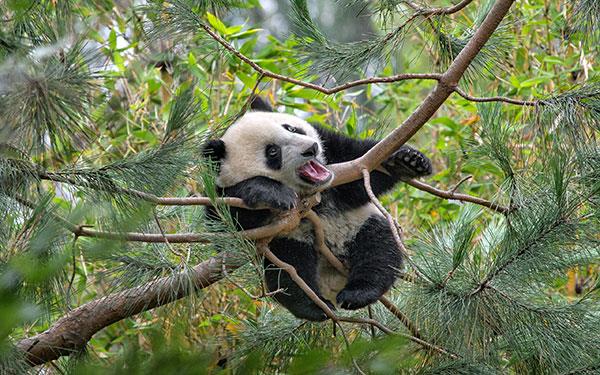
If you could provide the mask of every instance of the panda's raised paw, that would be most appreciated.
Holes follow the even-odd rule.
[[[404,178],[411,178],[429,175],[432,173],[432,168],[431,161],[421,152],[409,146],[403,146],[382,163],[382,165],[385,169],[392,174]]]

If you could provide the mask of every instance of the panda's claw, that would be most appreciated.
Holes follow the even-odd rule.
[[[411,178],[424,176],[432,173],[432,167],[431,162],[425,155],[409,146],[403,146],[393,154],[385,161],[383,163],[383,167],[391,173],[401,178]]]

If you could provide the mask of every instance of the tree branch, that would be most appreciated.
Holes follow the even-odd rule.
[[[263,68],[251,59],[240,52],[207,25],[203,24],[201,26],[212,38],[237,57],[263,76],[294,84],[300,86],[315,90],[328,95],[336,93],[354,87],[368,84],[379,83],[389,83],[407,80],[425,79],[426,80],[440,80],[443,75],[435,73],[408,73],[385,77],[372,77],[349,82],[332,88],[327,88],[323,86],[275,73]]]
[[[188,272],[181,273],[171,277],[162,278],[142,286],[115,293],[83,305],[75,309],[57,321],[47,330],[32,337],[23,339],[16,344],[17,348],[23,351],[26,359],[33,366],[57,359],[61,356],[70,354],[82,350],[94,334],[103,328],[120,320],[171,302],[187,296],[195,290],[205,288],[224,277],[223,266],[227,270],[233,270],[243,265],[238,259],[221,255],[209,259],[195,266]],[[272,224],[251,230],[238,232],[254,238],[272,237],[282,232],[288,232],[297,227],[301,219],[318,201],[312,197],[299,202],[298,208],[286,214],[279,220]],[[193,281],[194,289],[184,287],[190,283],[182,281]]]
[[[510,210],[509,208],[489,201],[481,198],[461,193],[455,193],[455,189],[449,190],[441,190],[416,179],[405,180],[405,183],[423,191],[442,198],[462,201],[474,203],[488,208],[503,214],[507,214]]]
[[[222,278],[222,258],[214,257],[193,267],[190,273],[159,279],[146,285],[110,295],[81,306],[60,319],[47,330],[33,337],[24,339],[17,343],[17,347],[25,352],[27,360],[33,365],[47,362],[82,349],[92,336],[101,329],[120,320],[189,295],[191,288],[184,288],[181,277],[191,278],[196,289],[204,288]],[[223,46],[262,75],[299,85],[327,94],[331,94],[356,86],[373,83],[388,83],[411,79],[426,79],[438,81],[437,85],[424,101],[402,124],[362,157],[356,160],[331,166],[335,173],[334,187],[360,178],[364,170],[372,170],[415,134],[457,88],[458,83],[468,66],[495,30],[510,8],[514,0],[497,0],[481,25],[444,74],[404,74],[388,77],[375,77],[354,81],[329,89],[321,86],[276,74],[262,68],[239,52],[206,25],[202,26],[207,33]],[[265,241],[260,240],[257,247],[271,262],[288,272],[292,278],[307,294],[332,320],[372,325],[387,333],[394,333],[376,320],[336,316],[329,308],[306,284],[298,275],[294,267],[278,259],[268,248]],[[295,210],[280,222],[267,227],[281,226],[281,231],[290,230],[298,225],[300,218],[313,206],[303,212]],[[459,356],[414,336],[400,333],[414,342],[455,359]],[[262,227],[250,232],[257,238],[274,233]],[[466,6],[470,1],[463,1],[454,7]],[[242,264],[233,264],[230,269],[235,269]],[[166,239],[160,234],[161,243]]]
[[[534,106],[545,103],[542,101],[535,100],[531,101],[521,100],[505,97],[500,96],[488,97],[475,97],[469,94],[457,87],[453,89],[456,93],[465,99],[474,102],[481,102],[479,103],[488,102],[503,102],[516,105],[523,106]]]
[[[407,334],[395,332],[386,327],[376,320],[372,319],[359,318],[338,316],[328,307],[306,283],[298,274],[295,268],[289,264],[281,260],[270,251],[265,241],[259,241],[257,248],[261,254],[277,267],[287,272],[290,277],[306,294],[316,305],[320,307],[327,316],[336,323],[341,322],[345,322],[369,325],[376,327],[386,334],[394,334],[403,336],[414,342],[419,344],[427,349],[436,351],[449,357],[455,359],[459,359],[458,355],[438,346],[427,342],[417,337]]]
[[[222,203],[234,207],[250,209],[259,209],[263,207],[251,208],[245,205],[242,199],[231,197],[224,197],[216,198],[213,203],[210,198],[194,196],[190,197],[160,197],[154,194],[132,189],[115,186],[116,191],[123,194],[139,198],[157,205],[174,206],[212,205],[214,203]],[[40,171],[37,176],[43,180],[69,184],[69,185],[85,187],[96,188],[95,186],[90,186],[58,173],[52,173]],[[108,191],[108,189],[101,189],[104,191]]]
[[[173,277],[167,277],[156,280],[145,285],[109,295],[85,304],[73,310],[57,321],[47,330],[32,337],[23,339],[15,346],[23,352],[27,361],[33,366],[45,363],[82,350],[94,334],[104,328],[127,317],[167,304],[187,296],[195,290],[202,289],[214,283],[222,278],[222,256],[216,256],[197,265],[187,272],[179,274]],[[231,270],[238,268],[242,265],[237,259],[234,263],[232,256],[227,258],[232,262],[226,265]],[[192,281],[195,288],[190,288],[188,281]]]
[[[514,0],[497,0],[480,26],[469,41],[439,80],[436,86],[425,99],[421,105],[397,128],[360,158],[347,162],[331,165],[335,175],[332,185],[336,186],[356,180],[361,177],[361,171],[366,168],[371,171],[379,165],[396,150],[410,139],[434,114],[445,101],[455,90],[460,80],[471,62],[488,40],[508,12]]]
[[[415,10],[416,13],[422,16],[426,17],[436,15],[447,15],[455,13],[463,9],[473,1],[471,0],[462,0],[461,2],[449,7],[433,8],[423,8],[416,4],[410,1],[402,1]]]

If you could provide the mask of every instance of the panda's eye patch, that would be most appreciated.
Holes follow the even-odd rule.
[[[265,149],[265,153],[267,160],[267,166],[272,169],[276,170],[280,169],[282,165],[281,154],[281,149],[278,145],[272,144],[268,144]]]
[[[276,145],[272,144],[266,146],[266,154],[268,158],[276,158],[279,154],[280,156],[280,147]]]
[[[306,135],[306,133],[301,129],[295,127],[288,124],[283,124],[282,127],[288,131],[292,133],[303,134],[301,135]]]

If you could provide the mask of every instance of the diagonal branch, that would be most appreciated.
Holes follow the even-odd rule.
[[[439,108],[454,91],[469,65],[491,36],[508,12],[515,0],[497,0],[480,26],[466,45],[458,55],[448,69],[442,76],[435,87],[416,110],[397,128],[361,157],[352,161],[331,165],[335,175],[333,186],[344,184],[359,179],[364,168],[372,170],[379,165],[396,150],[405,143],[434,115]]]
[[[94,334],[106,327],[121,320],[139,313],[170,303],[187,296],[195,290],[206,288],[222,278],[222,256],[216,256],[197,265],[187,272],[171,277],[167,277],[156,280],[146,285],[112,294],[85,304],[73,310],[57,321],[47,330],[32,337],[22,339],[15,346],[23,352],[27,361],[33,366],[41,364],[81,351]],[[228,262],[226,267],[230,270],[234,270],[242,265],[240,261],[231,257],[227,257]],[[193,283],[193,288],[189,288],[189,281]]]
[[[386,334],[390,334],[401,335],[418,344],[428,349],[448,356],[454,359],[460,358],[458,355],[438,346],[425,341],[420,338],[407,334],[395,332],[391,330],[376,320],[368,318],[359,318],[339,316],[334,313],[317,295],[298,274],[295,268],[289,264],[281,260],[270,251],[265,241],[260,241],[257,245],[258,251],[277,267],[287,272],[292,279],[316,305],[320,307],[327,316],[333,321],[337,323],[342,322],[346,322],[373,326],[379,329]]]
[[[306,217],[312,223],[315,236],[315,243],[314,245],[317,249],[335,269],[343,275],[348,275],[348,270],[344,265],[326,245],[324,239],[324,230],[320,219],[316,213],[311,210]],[[404,324],[414,337],[422,339],[418,329],[402,311],[396,306],[385,296],[381,296],[379,300],[386,308],[389,311],[395,316]]]

